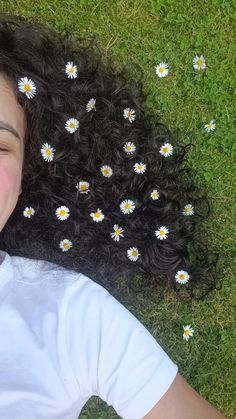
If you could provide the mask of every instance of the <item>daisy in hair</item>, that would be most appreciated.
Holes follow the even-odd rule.
[[[72,242],[70,240],[66,239],[65,239],[61,241],[59,246],[62,250],[64,252],[68,251],[72,246]]]
[[[191,326],[192,325],[185,325],[187,326],[183,326],[184,331],[183,335],[183,339],[187,341],[189,340],[189,338],[193,336],[194,330]]]
[[[157,75],[161,78],[166,76],[168,73],[168,66],[165,62],[161,62],[161,63],[155,66],[155,70]]]
[[[77,66],[72,64],[74,63],[73,62],[69,62],[66,64],[65,73],[67,74],[68,78],[72,79],[77,77]]]
[[[45,161],[52,161],[54,157],[55,148],[54,150],[48,143],[44,143],[46,144],[42,144],[44,145],[42,146],[40,151]]]
[[[175,278],[176,282],[177,282],[181,284],[186,284],[189,280],[190,276],[189,275],[186,271],[181,270],[176,273]]]
[[[139,163],[135,163],[135,165],[133,166],[136,173],[141,174],[143,174],[146,170],[146,164],[145,164],[141,162]]]
[[[158,193],[157,189],[155,189],[151,192],[150,196],[153,200],[157,200],[159,197],[159,191]]]
[[[35,210],[31,207],[26,207],[23,212],[24,217],[30,218],[35,214]]]
[[[123,229],[116,224],[113,226],[114,232],[110,233],[112,238],[115,240],[113,241],[119,241],[120,239],[120,237],[124,237],[124,235],[122,234],[124,231]]]
[[[204,125],[205,130],[206,132],[210,132],[214,130],[215,130],[216,126],[215,120],[211,120],[209,123]]]
[[[94,213],[90,213],[90,215],[93,219],[96,222],[100,222],[104,219],[104,215],[100,209],[96,209],[98,210]]]
[[[88,112],[89,112],[94,109],[96,112],[96,105],[95,107],[96,103],[96,99],[92,98],[88,101],[88,102],[86,106],[87,113]]]
[[[133,212],[135,208],[135,203],[131,200],[125,200],[120,204],[120,208],[121,210],[124,214],[128,214]]]
[[[199,55],[201,56],[195,56],[193,59],[193,66],[195,70],[202,70],[206,68],[206,66],[205,59],[203,55]]]
[[[36,93],[36,87],[34,82],[30,79],[26,77],[22,77],[18,82],[18,87],[19,91],[23,93],[30,99],[34,97]]]
[[[129,155],[133,154],[135,152],[136,148],[135,144],[132,142],[126,142],[124,146],[123,147],[124,151]]]
[[[136,247],[132,247],[127,250],[127,254],[128,258],[132,261],[137,261],[137,260],[141,254]]]
[[[58,219],[62,220],[66,220],[69,216],[70,215],[69,208],[65,206],[61,206],[56,209],[56,215]]]
[[[171,144],[167,143],[166,143],[161,147],[159,152],[165,157],[167,157],[173,154],[173,146]]]
[[[185,204],[183,211],[182,210],[183,215],[190,216],[194,214],[194,208],[191,204],[187,204],[186,206]]]
[[[101,170],[103,176],[108,178],[112,176],[113,172],[112,168],[110,166],[106,165],[105,165],[103,166],[102,166],[100,170]]]
[[[79,191],[79,192],[83,194],[87,194],[89,193],[89,189],[90,185],[89,182],[84,181],[80,181],[79,184],[77,183],[76,187]]]
[[[135,119],[136,117],[135,110],[132,109],[128,107],[129,108],[124,109],[123,114],[123,115],[125,119],[129,119],[129,123],[130,122],[132,123]]]
[[[66,121],[65,127],[68,132],[73,133],[77,130],[79,126],[79,122],[78,120],[74,118],[70,118],[70,119]]]
[[[161,226],[156,232],[155,230],[155,234],[157,238],[161,240],[166,239],[169,232],[167,228],[165,226]]]

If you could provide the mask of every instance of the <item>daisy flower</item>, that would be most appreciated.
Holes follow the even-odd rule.
[[[26,207],[23,212],[24,217],[29,218],[30,218],[35,214],[35,210],[31,207]]]
[[[134,143],[132,142],[126,142],[124,146],[123,147],[124,150],[128,155],[133,154],[136,149],[136,147]]]
[[[103,220],[104,219],[104,215],[100,209],[96,209],[98,210],[94,213],[90,213],[90,215],[93,219],[95,222],[99,222]]]
[[[66,239],[62,240],[60,243],[60,245],[59,245],[63,252],[65,252],[69,250],[72,246],[72,242],[70,240]]]
[[[76,78],[77,76],[77,66],[72,64],[74,63],[72,62],[68,62],[66,65],[65,73],[67,74],[68,78],[73,79],[71,78]]]
[[[199,55],[201,56],[195,56],[193,60],[193,65],[194,69],[198,70],[205,69],[206,67],[205,59],[203,55]]]
[[[122,234],[124,231],[123,229],[116,224],[113,226],[114,232],[110,233],[112,238],[116,241],[119,241],[121,235],[123,237],[125,236]]]
[[[67,219],[68,218],[70,214],[69,212],[69,208],[65,206],[61,206],[56,209],[56,215],[58,219],[63,220]]]
[[[136,116],[135,114],[135,110],[132,109],[128,107],[129,108],[124,109],[123,115],[125,119],[129,119],[129,123],[130,121],[131,123],[135,120]]]
[[[185,205],[183,210],[182,213],[183,215],[190,216],[194,214],[194,207],[190,204],[186,204],[188,205]]]
[[[216,127],[215,120],[212,120],[208,123],[210,124],[206,124],[204,125],[205,131],[209,132],[215,130]]]
[[[183,335],[183,339],[187,341],[188,341],[190,336],[193,336],[194,330],[191,326],[192,325],[186,325],[188,326],[183,326],[184,331]]]
[[[121,210],[124,214],[128,214],[133,212],[135,208],[135,203],[131,200],[125,200],[120,204],[120,208]]]
[[[55,149],[54,149],[47,143],[45,143],[40,150],[41,153],[45,161],[52,161],[54,157],[54,153]]]
[[[136,247],[132,247],[127,250],[127,254],[128,258],[132,261],[137,261],[138,257],[141,255]]]
[[[91,98],[88,102],[86,106],[86,107],[87,112],[90,112],[93,108],[96,112],[96,106],[95,108],[96,100],[97,99]]]
[[[186,271],[181,270],[176,273],[175,278],[176,282],[177,282],[181,284],[186,284],[189,280],[190,276],[189,275]]]
[[[171,144],[167,143],[166,143],[160,148],[159,152],[164,156],[167,157],[173,154],[173,146]]]
[[[89,186],[90,186],[89,182],[84,181],[80,181],[79,184],[77,182],[76,188],[78,189],[80,193],[87,194],[89,193]]]
[[[161,63],[155,66],[155,70],[157,75],[161,78],[166,76],[168,73],[168,66],[165,62],[161,62]]]
[[[162,240],[167,238],[167,234],[169,233],[168,229],[164,226],[161,226],[156,232],[155,230],[155,234],[158,239]]]
[[[105,165],[100,168],[102,169],[100,169],[104,177],[108,177],[108,178],[112,176],[113,172],[113,171],[110,166]]]
[[[151,192],[150,196],[153,200],[157,200],[159,197],[159,191],[158,193],[157,189],[155,189]]]
[[[146,170],[146,164],[145,164],[141,162],[139,163],[137,163],[133,166],[136,173],[140,174],[141,172],[141,174],[145,172]]]
[[[25,93],[25,94],[29,99],[34,97],[36,93],[36,88],[35,84],[32,80],[27,78],[28,77],[22,77],[18,82],[18,87],[20,91],[20,92]]]
[[[73,133],[77,130],[79,126],[79,122],[78,120],[74,118],[70,118],[70,119],[66,121],[65,127],[68,132]]]

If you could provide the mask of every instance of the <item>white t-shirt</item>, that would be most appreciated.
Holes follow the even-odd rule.
[[[178,367],[168,356],[142,323],[103,287],[84,275],[49,262],[14,256],[0,250],[0,418],[9,419],[77,419],[83,407],[92,396],[97,395],[110,406],[124,419],[140,419],[148,413],[169,388],[177,373]]]

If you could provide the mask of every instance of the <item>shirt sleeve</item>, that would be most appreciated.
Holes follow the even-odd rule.
[[[69,361],[79,386],[80,395],[86,400],[94,395],[98,396],[110,406],[124,419],[140,419],[148,413],[166,392],[172,383],[178,371],[178,367],[169,357],[155,339],[136,317],[117,300],[103,287],[81,274],[79,281],[75,282],[70,292],[66,317],[67,342]]]

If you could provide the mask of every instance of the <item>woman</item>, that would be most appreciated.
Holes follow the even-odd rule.
[[[180,145],[162,123],[154,123],[146,108],[141,83],[127,83],[125,72],[116,74],[110,65],[103,62],[98,48],[92,42],[85,47],[81,38],[74,40],[67,35],[59,34],[50,27],[16,17],[2,15],[0,22],[0,223],[1,230],[0,303],[0,418],[77,418],[88,399],[93,395],[97,395],[113,407],[120,416],[127,419],[146,418],[216,419],[225,417],[199,395],[180,375],[177,367],[143,325],[100,284],[113,287],[112,281],[140,274],[151,285],[159,289],[175,290],[177,295],[184,296],[183,289],[191,298],[201,298],[216,286],[217,276],[215,272],[216,260],[212,261],[203,246],[196,242],[193,234],[197,224],[208,215],[201,206],[207,199],[191,178],[187,181],[180,176],[189,169],[179,169],[187,148]]]

